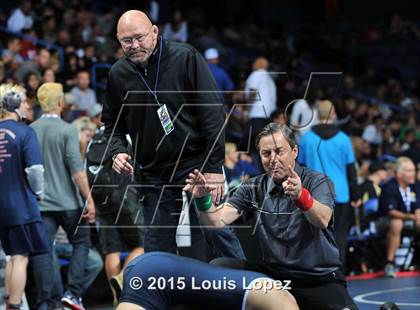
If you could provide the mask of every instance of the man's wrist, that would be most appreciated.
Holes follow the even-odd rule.
[[[314,204],[314,200],[312,196],[308,190],[306,188],[302,187],[300,195],[298,199],[296,201],[295,199],[296,206],[300,209],[305,212],[312,208],[313,204]]]
[[[213,205],[211,196],[209,193],[201,197],[193,198],[193,202],[196,208],[201,212],[207,212],[212,206]]]

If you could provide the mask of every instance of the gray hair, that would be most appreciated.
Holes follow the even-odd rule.
[[[398,157],[395,163],[394,167],[394,171],[396,172],[400,172],[402,169],[403,164],[407,162],[412,162],[411,158],[403,156],[399,157]]]
[[[292,149],[297,145],[295,134],[293,130],[285,124],[281,124],[273,122],[265,126],[262,130],[257,136],[255,142],[255,144],[258,151],[259,149],[259,143],[261,139],[262,138],[266,136],[272,135],[280,131]]]

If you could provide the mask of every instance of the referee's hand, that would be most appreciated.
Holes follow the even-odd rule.
[[[204,173],[204,176],[208,184],[210,184],[213,186],[213,190],[211,192],[212,199],[215,204],[218,205],[223,197],[224,195],[224,184],[225,180],[223,174],[213,173]]]
[[[183,188],[183,191],[191,193],[194,198],[198,198],[206,195],[213,191],[216,187],[216,186],[208,183],[205,177],[202,173],[200,173],[198,169],[196,169],[191,173],[189,174],[186,180],[187,185]]]
[[[119,174],[126,174],[133,175],[134,173],[134,169],[132,165],[130,164],[131,156],[125,153],[118,153],[113,159],[113,163],[112,167],[114,171],[115,171]]]
[[[299,176],[289,164],[288,168],[289,172],[289,176],[288,177],[282,184],[283,187],[286,195],[291,196],[289,197],[293,200],[297,200],[300,196],[302,191],[302,185],[301,180]]]

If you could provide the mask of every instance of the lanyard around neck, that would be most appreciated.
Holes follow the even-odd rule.
[[[55,114],[43,114],[42,113],[41,118],[61,118],[59,115]]]
[[[157,86],[159,78],[159,71],[161,58],[162,52],[162,43],[163,39],[161,37],[160,40],[159,52],[158,61],[156,71],[156,75],[154,89],[153,91],[141,73],[138,69],[136,65],[135,68],[138,74],[143,82],[155,99],[158,106],[161,106],[157,98]]]
[[[405,190],[400,187],[400,192],[404,203],[406,207],[408,212],[411,212],[411,204],[410,195],[411,191],[409,185]]]

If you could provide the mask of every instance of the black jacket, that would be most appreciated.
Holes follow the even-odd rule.
[[[126,152],[126,143],[125,134],[129,134],[133,143],[136,163],[141,166],[143,172],[156,174],[165,179],[169,178],[174,171],[184,171],[199,168],[204,164],[204,172],[220,173],[224,158],[224,117],[222,96],[217,91],[217,87],[206,62],[199,52],[193,47],[187,44],[170,42],[163,40],[157,87],[157,97],[160,104],[166,104],[175,129],[166,137],[157,113],[159,106],[151,93],[141,78],[140,74],[144,77],[150,88],[154,90],[159,55],[160,43],[159,39],[154,52],[151,56],[146,68],[134,65],[126,56],[114,64],[109,73],[106,98],[103,111],[102,119],[105,123],[105,135],[112,138],[110,147],[112,154]],[[127,93],[130,91],[137,91],[137,93]]]

